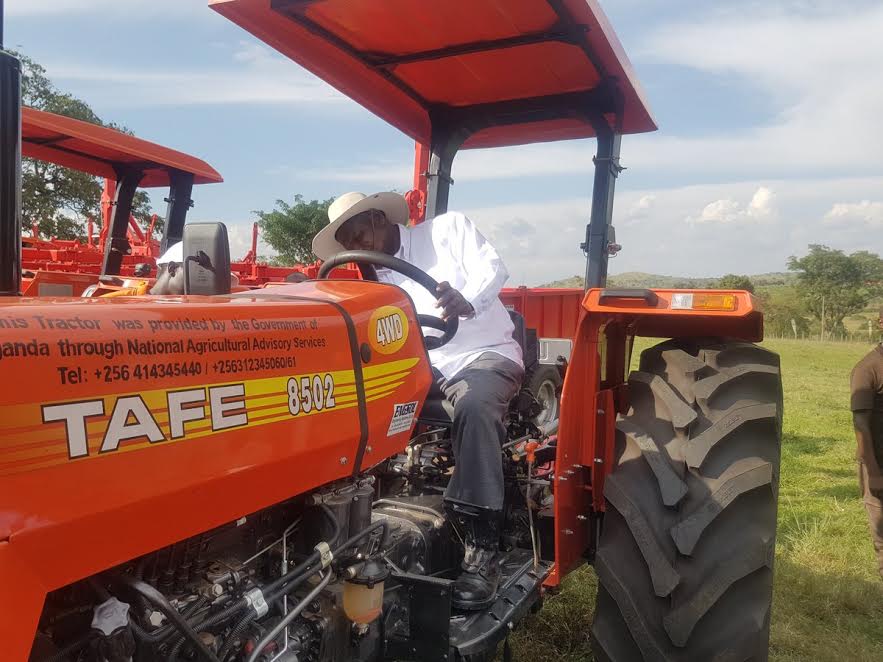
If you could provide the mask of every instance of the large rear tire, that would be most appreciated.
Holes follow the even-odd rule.
[[[604,483],[607,508],[595,561],[599,590],[592,632],[596,659],[615,662],[650,661],[722,661],[767,660],[768,653],[781,436],[782,396],[778,355],[747,342],[711,341],[668,341],[642,352],[640,367],[629,379],[630,411],[618,420],[614,470]]]
[[[538,415],[532,420],[539,428],[559,418],[560,401],[559,394],[562,380],[560,373],[557,367],[549,365],[539,365],[530,376],[528,388],[542,409]]]

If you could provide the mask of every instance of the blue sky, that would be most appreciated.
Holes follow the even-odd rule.
[[[618,182],[614,219],[623,252],[610,264],[611,273],[636,270],[698,276],[783,270],[788,256],[803,253],[810,242],[851,250],[883,251],[883,4],[870,0],[778,0],[730,2],[703,0],[600,0],[640,76],[661,131],[624,138],[621,158],[627,169]],[[229,225],[234,256],[247,251],[253,209],[269,209],[277,198],[324,198],[351,190],[408,190],[414,145],[402,135],[206,7],[206,0],[6,0],[6,43],[42,63],[57,86],[88,101],[103,118],[127,125],[138,135],[202,157],[223,173],[226,183],[198,188],[190,220],[222,220]],[[514,284],[536,284],[584,271],[579,245],[587,218],[593,142],[577,141],[498,150],[465,152],[455,160],[451,207],[466,212],[493,241],[508,265]]]

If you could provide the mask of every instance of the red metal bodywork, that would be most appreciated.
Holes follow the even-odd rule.
[[[353,281],[323,281],[280,288],[261,297],[55,300],[9,299],[0,302],[0,366],[6,375],[16,374],[16,387],[0,393],[0,504],[0,587],[0,634],[4,642],[4,660],[26,660],[46,592],[99,571],[365,469],[404,448],[411,430],[387,434],[395,403],[423,402],[432,377],[409,297],[393,286]],[[229,386],[243,395],[225,395],[228,407],[219,420],[210,391],[201,401],[202,418],[184,424],[182,437],[173,438],[168,393]],[[162,438],[151,438],[135,428],[117,445],[108,443],[111,412],[122,398],[141,400],[161,430]],[[334,406],[292,416],[287,380],[316,375],[335,379]],[[371,360],[363,363],[358,347],[376,343],[376,309],[399,312],[410,332],[394,353],[374,352]],[[53,405],[101,401],[104,414],[86,417],[87,456],[73,437],[79,426],[57,419]],[[366,428],[360,428],[358,383],[363,386]],[[162,352],[150,353],[144,342],[172,343]],[[224,421],[245,414],[244,424],[219,430]],[[272,345],[285,340],[298,341],[287,351]],[[8,343],[28,344],[15,352]],[[86,347],[104,348],[86,356]]]
[[[139,185],[143,187],[169,186],[169,172],[174,170],[192,173],[196,184],[223,182],[221,175],[205,161],[178,151],[109,128],[27,107],[22,107],[22,155],[68,167],[107,179],[116,180],[118,174],[114,168],[135,165],[145,173]]]
[[[269,2],[265,0],[210,0],[210,7],[309,70],[419,143],[430,144],[431,124],[427,108],[384,76],[382,67],[371,67],[351,56],[327,38],[287,18],[286,12],[299,12],[335,38],[365,52],[401,55],[444,48],[455,44],[472,44],[516,38],[554,29],[559,20],[550,3],[533,0],[508,0],[504,2],[477,2],[469,0],[416,4],[410,0],[356,3],[346,0],[320,0],[313,2]],[[473,104],[595,89],[601,81],[599,72],[576,45],[547,41],[440,58],[394,64],[395,73],[424,99],[438,106],[462,107]],[[585,33],[606,75],[617,78],[623,91],[622,132],[632,134],[657,128],[636,75],[614,31],[596,0],[562,0],[561,4]],[[465,148],[482,148],[594,136],[591,125],[577,118],[570,120],[554,120],[486,129],[475,134],[466,141]]]
[[[735,310],[675,310],[671,308],[671,297],[677,290],[653,290],[659,299],[653,306],[641,300],[617,299],[601,304],[602,289],[592,289],[585,294],[562,394],[555,487],[556,549],[556,565],[548,583],[557,584],[566,573],[582,564],[593,534],[589,529],[592,520],[585,515],[591,511],[602,513],[606,507],[603,491],[605,478],[612,469],[616,415],[628,411],[627,381],[633,337],[638,336],[687,338],[721,335],[750,342],[761,341],[763,336],[763,317],[752,296],[746,292],[724,292],[736,297]]]
[[[527,328],[536,329],[538,337],[549,338],[573,338],[578,324],[584,291],[577,288],[535,288],[520,287],[516,288],[503,288],[500,297],[505,306],[523,315]]]

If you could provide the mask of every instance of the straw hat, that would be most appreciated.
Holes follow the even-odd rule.
[[[339,196],[328,208],[329,224],[316,234],[312,242],[312,252],[321,259],[326,260],[337,253],[345,251],[345,247],[336,240],[335,236],[339,228],[349,219],[363,212],[373,209],[382,211],[390,222],[403,225],[407,225],[409,218],[409,209],[404,197],[396,193],[388,192],[382,192],[367,196],[363,193],[352,192]]]

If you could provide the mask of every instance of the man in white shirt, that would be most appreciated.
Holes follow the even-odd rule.
[[[465,551],[462,573],[454,585],[453,604],[463,609],[483,609],[494,601],[499,580],[498,550],[504,491],[501,450],[505,437],[504,419],[510,402],[519,389],[524,373],[521,348],[513,338],[512,322],[498,295],[509,274],[499,256],[470,220],[459,212],[449,212],[414,227],[407,227],[409,207],[402,196],[392,193],[365,194],[349,193],[337,198],[329,209],[330,224],[313,238],[313,252],[322,260],[345,250],[369,250],[393,255],[425,271],[440,284],[435,296],[409,278],[388,270],[378,269],[378,279],[402,287],[411,297],[418,313],[459,317],[459,330],[447,344],[429,352],[440,392],[454,407],[452,437],[456,468],[445,495],[450,510],[464,531]]]

